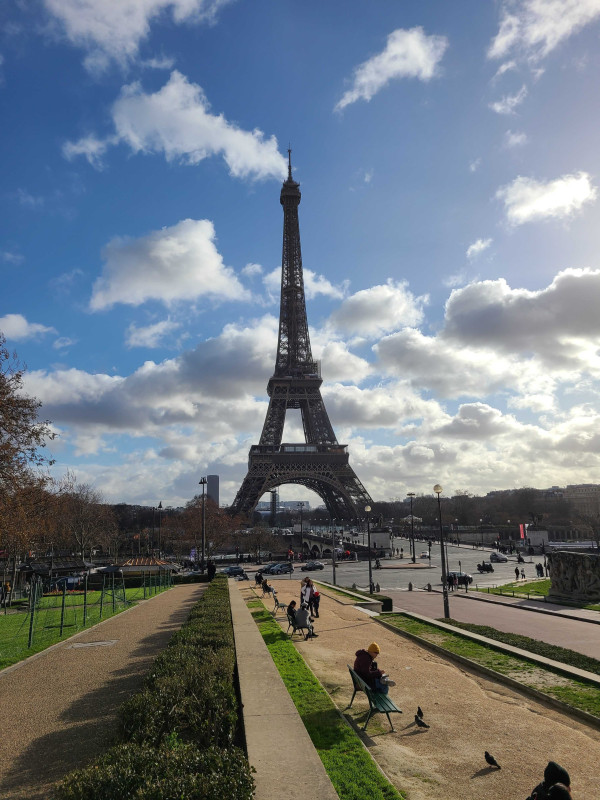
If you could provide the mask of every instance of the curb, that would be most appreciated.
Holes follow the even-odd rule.
[[[600,619],[593,619],[584,617],[576,616],[559,611],[554,611],[550,609],[536,608],[520,606],[510,602],[506,602],[502,600],[490,600],[485,596],[486,593],[475,590],[471,592],[460,593],[460,598],[464,597],[468,599],[476,600],[482,602],[488,602],[516,609],[558,617],[576,621],[587,622],[585,623],[600,625]],[[443,594],[440,590],[432,588],[432,592],[439,594]],[[494,597],[503,597],[500,595],[494,595]],[[484,595],[480,597],[476,595]]]
[[[569,705],[534,688],[529,687],[518,681],[477,663],[465,657],[447,650],[415,634],[405,631],[394,626],[379,617],[377,622],[389,630],[411,640],[448,660],[454,661],[469,669],[506,685],[562,712],[572,717],[576,717],[595,728],[600,729],[600,718]],[[498,646],[499,643],[476,634],[471,634],[423,616],[403,611],[403,615],[415,618],[469,639],[476,637],[479,641],[494,649],[512,655],[519,655],[546,667],[557,664],[556,670],[574,679],[583,680],[563,665],[546,659],[544,663],[540,661],[540,657],[517,648],[505,649],[510,646]],[[600,678],[592,676],[595,680],[583,679],[595,684],[600,688]]]

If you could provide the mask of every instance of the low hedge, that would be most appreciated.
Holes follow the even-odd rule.
[[[242,750],[235,746],[238,723],[238,703],[235,687],[235,653],[227,581],[226,577],[216,577],[191,612],[186,623],[171,639],[170,643],[156,659],[139,692],[124,703],[119,712],[116,740],[118,744],[89,767],[72,773],[55,789],[55,800],[106,800],[113,797],[128,797],[140,800],[167,800],[185,798],[208,800],[250,800],[253,793],[252,771]]]
[[[120,798],[131,800],[212,800],[249,800],[253,793],[253,780],[250,768],[242,752],[235,748],[226,751],[213,748],[202,750],[193,745],[180,745],[155,748],[144,745],[128,744],[113,748],[89,767],[71,773],[54,796],[60,800],[114,800]]]

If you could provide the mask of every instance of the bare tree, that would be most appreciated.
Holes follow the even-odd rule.
[[[64,540],[83,558],[97,546],[108,547],[116,527],[116,522],[112,509],[104,504],[100,493],[86,484],[79,484],[71,472],[63,480],[56,497],[56,518],[58,535]]]

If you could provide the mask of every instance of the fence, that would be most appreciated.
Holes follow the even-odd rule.
[[[98,575],[93,576],[95,582],[91,585],[88,576],[84,577],[82,589],[68,590],[65,584],[58,592],[44,594],[41,579],[32,581],[29,597],[10,607],[4,606],[4,614],[0,615],[0,669],[24,658],[124,610],[132,605],[167,589],[172,586],[172,576],[170,570],[162,570],[158,573],[145,573],[127,578],[122,574],[104,574],[100,580]]]

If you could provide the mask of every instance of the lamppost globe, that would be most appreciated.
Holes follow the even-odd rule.
[[[366,513],[370,513],[371,509],[371,507],[370,505],[366,505],[364,510],[365,510]]]
[[[441,485],[440,484],[436,484],[433,488],[434,493],[438,494],[438,495],[442,493],[443,489]]]

